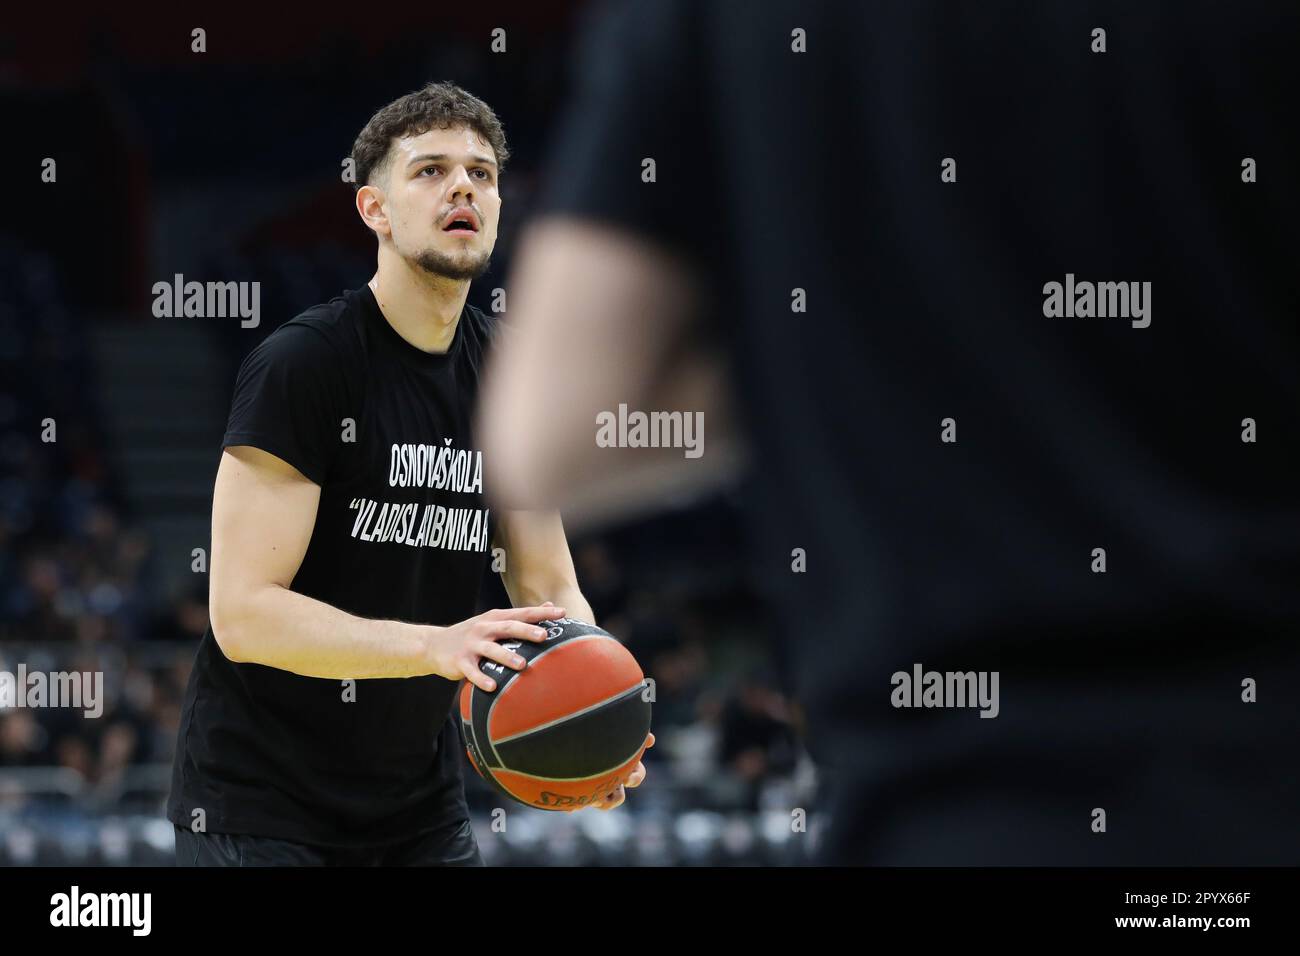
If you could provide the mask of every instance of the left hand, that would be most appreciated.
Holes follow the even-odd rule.
[[[619,785],[616,789],[587,805],[602,810],[611,810],[621,805],[626,800],[626,788],[635,788],[642,783],[646,775],[646,770],[642,762],[638,761],[636,766],[624,783]],[[645,749],[649,749],[655,743],[655,735],[649,732]]]

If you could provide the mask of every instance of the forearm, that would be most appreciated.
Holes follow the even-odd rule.
[[[504,583],[512,604],[516,607],[541,605],[548,601],[559,607],[563,607],[567,617],[595,624],[595,615],[575,581],[513,580],[506,576]]]
[[[391,620],[370,620],[349,614],[323,602],[276,585],[268,585],[245,594],[222,616],[213,615],[213,630],[226,657],[241,663],[256,663],[310,677],[333,679],[399,678],[426,675],[433,672],[428,643],[431,627]]]
[[[575,619],[592,624],[597,624],[594,612],[582,594],[576,583],[569,586],[560,588],[556,592],[556,596],[545,598],[556,605],[565,608],[567,617]]]

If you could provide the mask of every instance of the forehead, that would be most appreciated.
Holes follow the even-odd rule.
[[[444,129],[435,127],[421,134],[401,137],[396,140],[393,147],[394,155],[399,164],[404,164],[412,158],[422,154],[442,154],[467,161],[476,156],[486,156],[495,162],[496,156],[491,146],[474,130],[462,125]]]

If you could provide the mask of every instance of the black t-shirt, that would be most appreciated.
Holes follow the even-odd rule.
[[[881,863],[1291,862],[1300,859],[1300,776],[1294,772],[1300,720],[1300,586],[1300,344],[1294,230],[1300,218],[1299,140],[1289,101],[1300,13],[1294,4],[1211,4],[870,2],[745,4],[669,0],[623,6],[589,25],[578,56],[577,94],[557,138],[539,211],[597,219],[653,238],[694,266],[713,288],[706,323],[730,353],[753,450],[755,551],[787,613],[783,632],[811,725],[811,752],[839,788],[828,859]],[[928,671],[999,671],[1000,716],[981,720],[973,710],[894,708],[891,677],[919,663]],[[1152,283],[1126,316],[1049,315],[1048,283]],[[1092,832],[1094,807],[1111,815],[1106,834]],[[1244,679],[1257,681],[1258,702],[1242,702]],[[1094,548],[1105,548],[1106,572],[1094,573]],[[806,551],[806,572],[793,571],[793,549]],[[644,158],[655,159],[655,182],[643,181]]]
[[[361,617],[446,626],[473,616],[489,558],[492,520],[483,496],[481,456],[469,430],[479,371],[495,323],[467,304],[447,353],[427,354],[401,338],[383,316],[368,286],[306,311],[280,327],[246,357],[239,371],[223,446],[252,445],[284,459],[322,488],[313,534],[291,589]],[[188,827],[201,807],[210,832],[248,833],[315,844],[345,846],[395,841],[467,816],[461,771],[462,747],[456,720],[448,720],[459,684],[437,676],[345,682],[307,677],[260,665],[232,663],[222,654],[209,625],[199,648],[183,707],[168,816]]]

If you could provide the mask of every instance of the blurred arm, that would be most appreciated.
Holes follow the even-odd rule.
[[[682,349],[701,298],[686,267],[657,246],[619,229],[553,217],[532,226],[522,240],[511,288],[511,334],[503,336],[485,375],[480,427],[489,468],[489,486],[502,506],[517,508],[562,508],[571,523],[627,514],[672,492],[697,490],[733,475],[739,455],[725,422],[725,385],[718,366]],[[613,449],[596,446],[597,414],[616,411],[621,402],[630,409],[704,412],[706,442],[702,458],[686,461],[680,449]]]

